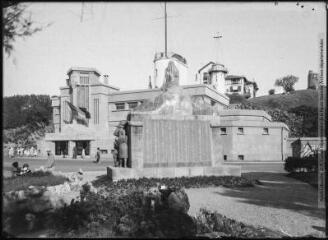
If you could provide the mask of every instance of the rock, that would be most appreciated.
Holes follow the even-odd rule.
[[[172,192],[168,197],[168,205],[170,209],[180,212],[187,213],[190,207],[189,200],[187,195],[183,189],[182,189]]]

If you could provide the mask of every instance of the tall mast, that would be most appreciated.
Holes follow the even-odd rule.
[[[165,56],[167,59],[167,17],[166,6],[166,2],[164,2],[164,7],[165,15],[164,20],[165,18]]]

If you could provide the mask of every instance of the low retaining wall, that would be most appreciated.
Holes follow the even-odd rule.
[[[241,166],[218,166],[214,167],[173,167],[151,168],[137,169],[129,168],[125,168],[107,167],[107,176],[113,181],[125,179],[136,179],[145,177],[150,178],[168,178],[183,177],[206,176],[241,176]]]

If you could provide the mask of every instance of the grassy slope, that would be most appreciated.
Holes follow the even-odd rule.
[[[285,110],[286,110],[297,107],[303,105],[313,107],[317,107],[318,105],[318,92],[315,90],[309,89],[305,89],[307,90],[298,90],[290,94],[279,94],[263,96],[250,99],[248,99],[248,102],[253,103],[262,107],[271,109],[274,108],[279,108]]]

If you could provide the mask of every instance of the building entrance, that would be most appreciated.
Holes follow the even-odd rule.
[[[66,155],[67,157],[68,153],[68,141],[55,141],[55,155],[64,155],[64,156]]]
[[[85,155],[88,156],[90,155],[90,141],[76,141],[76,143],[77,155],[80,156],[82,155],[82,151],[84,148],[85,152]]]

